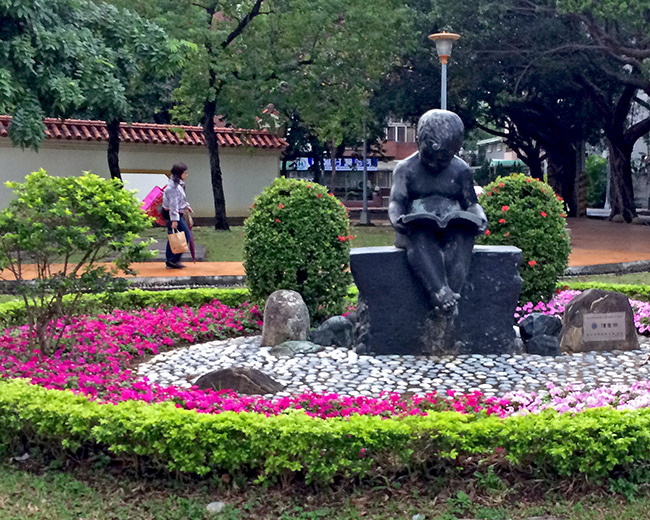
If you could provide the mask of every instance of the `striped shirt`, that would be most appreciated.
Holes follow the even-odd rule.
[[[177,184],[170,178],[167,186],[163,193],[163,208],[170,212],[170,221],[178,221],[180,217],[179,214],[183,212],[188,205],[184,187],[185,183],[182,181]]]

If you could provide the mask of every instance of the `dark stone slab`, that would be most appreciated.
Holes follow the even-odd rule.
[[[562,320],[556,316],[545,315],[541,313],[532,313],[519,323],[520,331],[522,339],[526,341],[536,336],[545,335],[559,337],[562,330]]]
[[[362,310],[360,320],[367,323],[366,330],[362,330],[362,339],[371,354],[439,354],[431,347],[431,325],[433,313],[424,290],[412,275],[407,260],[405,250],[391,247],[352,248],[350,260],[351,270],[358,288]],[[518,248],[507,246],[474,246],[469,275],[461,294],[457,316],[454,321],[454,353],[500,354],[515,352],[514,315],[522,284],[518,269],[522,256]]]
[[[222,390],[233,390],[239,394],[254,395],[258,395],[273,394],[283,390],[283,386],[269,376],[256,369],[248,367],[230,367],[225,369],[207,373],[200,377],[195,383],[198,388],[202,390],[212,389],[217,391]]]
[[[525,343],[525,351],[530,354],[535,354],[543,356],[560,356],[562,353],[560,347],[560,342],[559,337],[551,335],[542,334],[529,338]]]

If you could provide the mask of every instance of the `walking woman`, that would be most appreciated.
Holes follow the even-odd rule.
[[[191,239],[191,232],[182,215],[186,212],[193,212],[187,201],[185,191],[185,181],[187,177],[187,166],[181,162],[173,165],[170,178],[167,186],[163,193],[163,208],[162,215],[167,224],[168,234],[172,233],[174,229],[185,233],[188,245]],[[168,241],[166,249],[166,267],[172,269],[181,269],[185,267],[180,261],[182,253],[174,254],[171,249]]]

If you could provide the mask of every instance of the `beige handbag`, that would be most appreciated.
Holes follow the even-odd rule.
[[[177,254],[182,253],[188,251],[188,246],[185,233],[177,229],[173,229],[171,233],[168,234],[168,239],[170,247],[172,253]]]

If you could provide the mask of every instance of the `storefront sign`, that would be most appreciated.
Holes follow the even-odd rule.
[[[341,172],[350,171],[363,171],[363,160],[354,158],[340,158],[336,160],[336,170]],[[287,162],[287,170],[302,171],[308,170],[313,164],[313,158],[300,158],[295,160]],[[377,171],[378,167],[378,158],[367,158],[367,171]],[[331,159],[325,159],[323,163],[323,171],[332,171]]]

